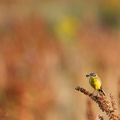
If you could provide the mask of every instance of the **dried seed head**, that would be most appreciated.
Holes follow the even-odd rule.
[[[105,96],[97,96],[90,92],[86,90],[85,89],[78,86],[75,88],[75,89],[81,92],[86,95],[87,95],[95,102],[96,102],[101,110],[106,113],[106,114],[110,120],[112,119],[113,120],[120,120],[120,115],[116,115],[115,112],[117,108],[116,107],[116,103],[114,99],[114,96],[110,94],[111,102],[111,106],[110,103]],[[100,120],[105,120],[103,119],[98,116]]]

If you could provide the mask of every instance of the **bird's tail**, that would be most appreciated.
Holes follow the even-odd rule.
[[[105,97],[106,95],[106,93],[101,89],[97,90],[104,95]]]

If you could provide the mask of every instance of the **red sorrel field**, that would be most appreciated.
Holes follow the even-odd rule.
[[[112,94],[116,103],[117,111],[119,115],[120,103],[120,51],[120,2],[116,0],[88,0],[82,1],[66,0],[50,0],[43,1],[35,0],[1,0],[0,3],[0,120],[98,120],[109,119],[104,112],[102,112],[98,105],[87,96],[83,95],[82,93],[75,90],[75,86],[79,86],[91,92],[94,90],[89,84],[88,80],[85,76],[90,73],[93,72],[97,73],[102,80],[103,88],[107,95],[107,100],[111,101],[110,94]]]

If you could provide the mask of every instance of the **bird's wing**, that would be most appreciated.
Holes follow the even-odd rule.
[[[98,79],[101,83],[101,80],[98,76]]]
[[[100,80],[101,86],[101,90],[102,88],[102,83],[100,78],[98,77],[99,82]]]

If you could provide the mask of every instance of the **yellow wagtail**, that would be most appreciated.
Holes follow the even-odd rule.
[[[91,86],[96,90],[93,91],[97,90],[100,94],[100,92],[105,96],[107,95],[105,93],[102,89],[102,84],[100,79],[96,73],[91,73],[88,75],[85,76],[88,77],[89,77],[89,82]]]

